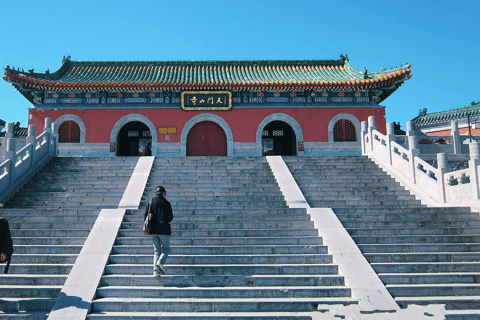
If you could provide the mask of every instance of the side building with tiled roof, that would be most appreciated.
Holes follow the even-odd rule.
[[[460,135],[473,135],[477,136],[480,135],[480,102],[472,102],[471,104],[461,108],[446,111],[431,113],[427,113],[426,108],[415,118],[412,121],[416,129],[427,135],[451,135],[451,125],[452,121],[457,121]]]
[[[61,67],[55,72],[36,73],[33,69],[25,72],[10,66],[5,67],[4,79],[10,83],[33,105],[29,110],[29,123],[42,128],[45,118],[49,117],[58,124],[59,152],[64,155],[120,156],[141,154],[149,144],[153,155],[170,156],[206,155],[211,156],[312,155],[331,154],[360,154],[360,123],[375,115],[378,129],[385,133],[385,107],[379,105],[411,76],[409,64],[377,72],[359,71],[351,66],[347,57],[342,55],[340,59],[322,60],[269,60],[205,61],[72,61],[69,57],[64,59]]]

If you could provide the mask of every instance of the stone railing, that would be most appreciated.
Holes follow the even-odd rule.
[[[448,138],[447,148],[436,154],[436,167],[423,159],[424,152],[430,150],[421,148],[419,144],[419,136],[416,136],[411,122],[407,123],[407,135],[400,138],[394,134],[393,123],[387,123],[387,134],[383,135],[375,128],[375,119],[372,115],[367,121],[362,121],[362,154],[368,156],[386,171],[391,174],[402,184],[417,195],[425,204],[437,206],[456,205],[471,206],[476,210],[480,210],[479,170],[480,162],[480,144],[474,139],[468,140],[458,134],[458,126],[456,122],[452,123],[452,136],[444,136],[428,137],[433,140],[444,139]],[[467,169],[457,170],[450,165],[447,158],[462,155],[464,141],[468,141],[469,158]]]
[[[58,151],[58,140],[54,134],[56,124],[51,122],[51,118],[46,118],[43,133],[36,137],[36,125],[30,125],[28,131],[27,144],[16,153],[15,138],[7,136],[13,129],[13,123],[7,124],[7,131],[5,156],[5,160],[0,166],[0,204],[5,202],[15,192],[30,178],[32,174],[42,167],[53,157],[57,155]]]

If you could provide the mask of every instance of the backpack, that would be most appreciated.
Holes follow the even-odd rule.
[[[162,208],[165,203],[165,199],[161,197],[156,197],[155,200],[155,212],[154,214],[157,219],[158,223],[162,225],[166,222],[165,221],[164,209]]]

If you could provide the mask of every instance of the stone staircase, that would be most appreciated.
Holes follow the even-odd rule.
[[[156,158],[140,210],[128,210],[97,292],[89,319],[210,319],[310,319],[318,304],[347,304],[356,303],[338,270],[307,214],[305,209],[289,209],[285,204],[265,158],[215,158],[190,157],[186,158]],[[166,265],[167,274],[155,279],[152,274],[153,247],[149,236],[144,236],[141,231],[144,210],[157,185],[163,185],[167,191],[166,197],[172,204],[174,215],[172,226],[171,252]]]
[[[480,319],[480,222],[477,213],[470,212],[470,208],[428,208],[423,206],[408,192],[366,157],[335,157],[285,157],[284,159],[311,207],[331,207],[397,302],[403,308],[411,304],[445,304],[447,311],[447,319]]]
[[[15,251],[8,275],[3,274],[4,264],[0,265],[0,299],[3,305],[7,303],[19,308],[20,312],[0,313],[0,319],[10,319],[22,317],[29,319],[46,319],[95,221],[100,210],[104,208],[116,208],[121,198],[135,166],[138,158],[54,158],[42,169],[0,209],[0,215],[8,219],[14,244]]]

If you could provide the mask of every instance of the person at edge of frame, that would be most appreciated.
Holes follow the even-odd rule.
[[[3,263],[9,260],[14,251],[13,248],[13,244],[9,227],[8,220],[2,217],[0,217],[0,263]]]

